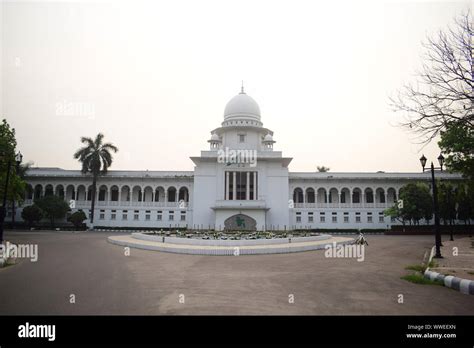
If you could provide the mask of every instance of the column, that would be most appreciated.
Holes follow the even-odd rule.
[[[247,172],[246,175],[246,200],[249,200],[250,198],[250,172]]]
[[[229,173],[230,172],[226,171],[225,193],[225,200],[229,200],[229,192],[230,186],[229,177]]]
[[[257,172],[255,172],[257,171],[253,172],[253,182],[254,190],[253,188],[254,192],[253,194],[254,196],[254,200],[258,200],[257,182]]]
[[[236,184],[237,183],[236,179],[237,175],[237,172],[233,172],[233,200],[236,200],[237,189]]]

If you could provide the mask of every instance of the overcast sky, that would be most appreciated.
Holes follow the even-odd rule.
[[[243,79],[246,92],[260,104],[264,126],[274,131],[275,149],[283,151],[284,156],[293,157],[290,171],[315,171],[317,165],[329,166],[332,171],[420,171],[419,158],[422,152],[431,160],[438,156],[439,150],[434,142],[423,149],[413,142],[405,130],[395,126],[402,116],[391,111],[388,98],[405,82],[413,81],[415,71],[421,66],[422,39],[452,23],[454,16],[469,8],[470,1],[431,2],[423,1],[244,1],[171,0],[167,1],[59,1],[3,2],[1,6],[2,90],[0,116],[17,129],[18,146],[27,161],[33,161],[36,166],[80,169],[79,164],[72,157],[81,136],[95,136],[99,131],[120,148],[111,169],[150,170],[193,170],[193,164],[189,158],[207,149],[211,130],[220,126],[225,105],[239,90]]]

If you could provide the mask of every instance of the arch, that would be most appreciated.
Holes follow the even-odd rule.
[[[65,191],[66,196],[66,200],[76,199],[75,188],[74,186],[70,184],[66,188],[66,193]]]
[[[92,185],[89,185],[87,191],[87,201],[91,201],[92,199]]]
[[[146,202],[152,202],[153,200],[153,191],[152,187],[148,186],[146,186],[143,191],[143,201]]]
[[[345,187],[341,189],[341,193],[340,198],[341,203],[345,204],[350,202],[351,193],[349,189],[346,187]]]
[[[44,196],[54,195],[53,185],[49,184],[47,185],[46,185],[45,189]]]
[[[247,215],[243,214],[237,214],[227,218],[224,222],[224,229],[233,231],[240,230],[246,230],[255,231],[256,229],[256,220],[253,218]]]
[[[176,198],[177,191],[175,187],[171,186],[172,187],[169,187],[167,191],[168,195],[168,202],[176,202]]]
[[[385,190],[382,188],[380,187],[376,189],[375,194],[375,202],[378,203],[385,203]]]
[[[387,203],[395,203],[397,199],[397,195],[396,190],[392,187],[391,187],[387,189]]]
[[[119,200],[119,189],[117,185],[113,185],[110,189],[110,201],[114,201],[114,202]]]
[[[352,203],[359,204],[361,203],[361,199],[362,193],[361,189],[357,187],[352,190]]]
[[[329,191],[329,203],[339,203],[339,193],[337,189],[335,188],[331,188]]]
[[[137,185],[133,187],[131,197],[132,202],[141,202],[142,200],[142,188],[139,186]]]
[[[30,200],[33,199],[34,195],[34,189],[31,184],[28,184],[26,188],[25,196],[25,200],[26,199]]]
[[[131,200],[130,187],[127,185],[123,185],[120,192],[121,201],[123,202],[127,202]]]
[[[42,197],[43,195],[43,189],[42,185],[38,184],[37,184],[34,189],[34,199],[38,199]]]
[[[108,199],[108,189],[106,185],[101,185],[98,190],[98,201],[107,201]]]
[[[328,201],[327,192],[325,188],[319,188],[317,191],[317,202],[320,203],[327,203]]]
[[[365,202],[366,203],[374,203],[374,193],[372,189],[373,188],[367,188],[364,190]]]
[[[86,201],[86,189],[84,185],[79,185],[77,188],[77,196],[76,200],[81,201]]]
[[[64,198],[65,190],[64,191],[64,186],[61,184],[60,184],[55,187],[55,194],[56,196]]]
[[[184,200],[182,201],[186,202],[189,202],[189,191],[187,187],[184,186],[180,188],[178,192],[178,201]]]
[[[165,189],[161,186],[160,186],[155,189],[154,201],[157,202],[164,202],[165,200]]]
[[[314,189],[310,187],[311,188],[307,188],[305,192],[306,198],[306,202],[309,203],[315,203],[315,199],[316,195],[315,196],[315,191]]]
[[[293,202],[296,203],[303,203],[304,198],[303,195],[303,190],[300,188],[298,187],[294,189],[293,194]]]

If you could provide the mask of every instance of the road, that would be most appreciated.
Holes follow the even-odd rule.
[[[425,252],[431,248],[434,239],[429,236],[367,236],[369,242],[363,263],[354,259],[326,258],[323,250],[288,254],[237,256],[208,256],[175,254],[133,249],[128,257],[123,248],[107,242],[105,237],[119,233],[91,232],[16,231],[6,233],[6,240],[18,243],[38,243],[39,257],[38,262],[23,259],[18,264],[0,269],[0,314],[64,314],[68,315],[109,314],[149,315],[162,314],[241,314],[364,315],[449,315],[474,314],[474,297],[440,286],[414,284],[399,278],[408,273],[404,266],[420,263]],[[398,303],[399,295],[403,295],[403,303]],[[70,303],[72,293],[75,297],[75,303]]]

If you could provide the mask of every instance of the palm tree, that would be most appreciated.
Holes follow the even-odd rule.
[[[100,175],[106,174],[108,169],[111,165],[113,160],[111,152],[117,153],[118,148],[111,143],[103,143],[104,134],[99,133],[94,140],[91,138],[85,137],[81,137],[81,142],[86,145],[81,148],[74,154],[74,158],[83,164],[81,171],[84,174],[91,173],[92,177],[92,190],[91,209],[90,222],[93,223],[97,180]]]

